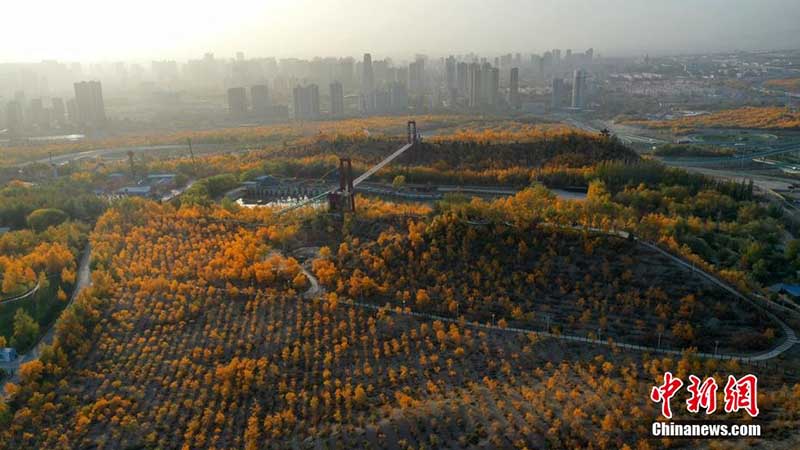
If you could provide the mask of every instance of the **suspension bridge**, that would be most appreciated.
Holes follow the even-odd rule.
[[[347,157],[341,157],[339,161],[339,185],[315,196],[296,203],[277,212],[279,215],[322,200],[327,198],[330,212],[355,212],[356,207],[355,200],[355,188],[364,181],[420,142],[421,138],[416,126],[416,122],[412,120],[407,123],[407,142],[381,161],[354,179],[352,169],[352,160]]]

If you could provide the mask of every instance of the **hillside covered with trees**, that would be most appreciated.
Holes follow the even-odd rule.
[[[340,220],[308,210],[278,219],[268,210],[176,207],[137,200],[124,201],[104,213],[93,231],[93,284],[61,318],[54,347],[44,350],[39,360],[23,365],[19,384],[5,387],[11,401],[0,407],[0,448],[419,448],[585,448],[662,447],[670,442],[644,439],[658,408],[645,396],[666,370],[719,377],[744,370],[738,363],[697,359],[689,349],[682,357],[662,357],[485,328],[473,323],[494,312],[498,323],[536,319],[514,309],[549,305],[553,326],[567,327],[573,310],[577,325],[586,310],[592,327],[606,316],[604,333],[621,332],[615,313],[647,302],[664,304],[666,314],[693,326],[699,312],[716,315],[724,323],[730,300],[691,296],[708,288],[675,271],[685,290],[674,295],[624,281],[659,261],[626,241],[543,227],[530,219],[540,212],[520,208],[531,194],[505,202],[467,205],[459,212],[362,200],[362,215]],[[760,377],[759,389],[768,431],[777,435],[799,423],[800,386],[778,371]],[[448,310],[456,300],[455,322],[404,314],[401,302],[417,312]],[[330,248],[305,261],[288,256],[295,250],[317,244]],[[329,292],[316,294],[300,265],[310,265]],[[393,305],[387,308],[361,307],[352,302],[377,297]],[[397,291],[399,277],[412,277],[413,292]],[[484,223],[485,219],[503,219],[513,225],[466,225],[463,220]],[[607,286],[592,296],[580,290],[595,282]],[[518,283],[534,293],[529,300],[513,291]],[[609,264],[580,265],[575,256]],[[672,329],[665,331],[665,345],[673,345]],[[421,262],[442,272],[426,273],[426,266],[408,267]],[[486,226],[496,227],[497,239],[488,237]],[[560,283],[540,283],[547,276],[559,278]],[[514,228],[525,221],[534,228]],[[549,295],[564,299],[550,304]]]

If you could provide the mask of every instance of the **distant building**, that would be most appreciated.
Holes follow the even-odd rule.
[[[60,126],[63,126],[66,122],[66,113],[65,106],[64,102],[62,98],[51,98],[52,112],[51,116],[52,120]]]
[[[585,107],[585,87],[586,73],[582,70],[579,69],[575,70],[573,75],[572,98],[572,108],[577,108],[579,109]]]
[[[445,77],[447,92],[449,92],[456,87],[456,61],[453,56],[449,56],[445,62]]]
[[[68,121],[72,124],[78,124],[78,115],[77,104],[75,99],[68,99],[66,103],[67,117]]]
[[[422,58],[417,58],[415,61],[409,64],[408,79],[408,89],[413,94],[419,94],[424,93],[425,89],[424,64],[426,61]]]
[[[117,191],[117,195],[128,196],[135,196],[146,197],[151,195],[152,189],[150,185],[143,185],[141,186],[137,185],[135,186],[129,186],[121,188]]]
[[[551,109],[557,109],[563,107],[564,89],[564,82],[562,78],[553,78],[552,82],[551,105]]]
[[[333,116],[340,116],[344,114],[344,93],[342,83],[335,81],[330,84],[330,99],[331,103],[330,114]]]
[[[409,105],[409,97],[405,82],[397,81],[390,85],[390,101],[391,109],[399,112],[408,110]]]
[[[521,105],[519,93],[519,68],[513,67],[510,72],[509,96],[508,101],[510,106],[514,109],[519,109]]]
[[[75,98],[77,110],[78,123],[83,126],[95,128],[101,128],[105,127],[107,119],[105,111],[101,82],[97,81],[82,81],[74,84]]]
[[[465,62],[459,62],[456,66],[456,86],[458,95],[462,96],[466,96],[468,91],[468,75],[469,65]]]
[[[469,65],[468,74],[468,90],[467,94],[468,100],[468,105],[472,108],[479,107],[481,102],[481,66],[477,63],[473,63]]]
[[[9,101],[6,106],[6,127],[12,135],[22,133],[24,126],[24,121],[22,106],[18,101]]]
[[[271,115],[272,111],[269,93],[269,89],[267,85],[256,85],[251,87],[250,91],[251,93],[251,100],[253,113],[259,117],[263,117]]]
[[[28,118],[29,116],[29,124],[35,125],[41,128],[45,128],[49,125],[49,121],[47,112],[44,108],[42,98],[35,98],[30,100]]]
[[[362,71],[362,94],[369,94],[373,92],[375,88],[374,74],[373,69],[371,54],[366,52],[363,56]]]
[[[227,96],[229,111],[232,117],[239,118],[245,117],[247,113],[247,99],[245,87],[235,87],[233,88],[229,88],[227,92]]]
[[[296,86],[293,91],[294,109],[294,115],[295,119],[314,119],[318,118],[320,113],[319,100],[319,92],[317,84],[311,84],[307,86]]]
[[[485,63],[482,67],[481,74],[481,96],[480,103],[493,106],[497,104],[497,100],[499,88],[499,69],[491,66],[489,63]]]

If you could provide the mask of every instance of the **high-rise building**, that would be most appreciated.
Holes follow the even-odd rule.
[[[52,120],[60,126],[64,126],[66,117],[65,116],[65,106],[64,102],[62,98],[51,98],[52,110]]]
[[[473,63],[469,65],[468,74],[468,103],[470,107],[475,108],[480,106],[481,100],[481,66],[477,63]]]
[[[469,65],[465,62],[459,62],[456,67],[456,86],[459,96],[466,96],[468,89],[468,75]]]
[[[521,105],[519,93],[519,68],[515,67],[510,70],[509,96],[508,101],[510,106],[514,109],[519,109]]]
[[[586,73],[580,69],[576,69],[573,74],[572,97],[572,108],[583,108],[585,105],[585,87]]]
[[[406,84],[400,81],[393,82],[390,87],[390,101],[391,109],[395,111],[404,111],[408,109],[409,103],[409,99]]]
[[[561,108],[563,104],[564,88],[564,82],[562,78],[557,77],[552,80],[551,109],[556,109]]]
[[[75,99],[68,99],[66,103],[67,117],[70,124],[77,124],[79,119],[78,113],[77,106]]]
[[[47,114],[44,108],[42,98],[34,98],[30,100],[28,116],[28,121],[29,125],[35,125],[40,128],[45,128],[49,125],[49,121],[47,117]]]
[[[487,78],[488,84],[486,92],[486,100],[489,105],[497,105],[498,101],[499,88],[500,76],[499,77],[500,72],[498,68],[494,67],[488,67],[488,76]]]
[[[362,94],[367,94],[373,92],[375,88],[374,75],[371,54],[366,53],[363,55],[362,72],[362,77],[361,81],[362,87]]]
[[[353,58],[349,57],[347,58],[339,59],[338,65],[335,71],[335,79],[341,82],[344,88],[349,89],[355,89],[354,74],[354,70],[355,62]]]
[[[331,103],[330,114],[333,116],[339,116],[343,115],[344,111],[344,94],[342,83],[335,81],[330,84],[330,95]]]
[[[363,57],[362,67],[361,88],[361,110],[367,113],[375,111],[375,86],[374,71],[372,63],[371,54],[365,53]]]
[[[445,62],[445,77],[447,92],[449,92],[456,87],[456,61],[453,56],[449,56]]]
[[[423,94],[425,90],[425,81],[424,70],[425,60],[422,58],[417,58],[415,61],[409,64],[408,81],[408,89],[413,94]]]
[[[261,117],[269,116],[272,111],[271,103],[269,93],[269,89],[267,85],[255,85],[250,88],[252,108],[253,113]]]
[[[74,84],[75,98],[77,109],[78,123],[83,126],[87,126],[97,128],[101,128],[105,126],[107,120],[104,105],[102,90],[102,84],[98,81],[82,81]]]
[[[295,119],[314,119],[318,118],[320,113],[319,98],[319,90],[317,84],[312,84],[305,86],[301,86],[297,85],[293,90],[294,112]]]
[[[17,100],[6,103],[6,127],[11,135],[17,135],[21,133],[24,127],[23,119],[23,109],[21,104]]]
[[[229,111],[232,117],[237,118],[241,118],[247,116],[247,100],[246,89],[243,87],[236,87],[232,88],[229,88],[227,92],[227,96]]]

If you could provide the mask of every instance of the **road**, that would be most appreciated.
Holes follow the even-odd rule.
[[[26,292],[22,294],[8,298],[0,300],[0,305],[3,305],[12,303],[26,299],[35,294],[39,290],[40,286],[40,283],[37,279],[37,284],[32,288]]]
[[[126,158],[129,151],[136,153],[159,151],[174,151],[172,150],[188,151],[188,146],[181,144],[171,144],[169,145],[135,146],[127,147],[117,147],[97,149],[53,156],[52,160],[48,157],[17,164],[14,167],[22,168],[36,163],[45,164],[54,163],[52,164],[61,165],[70,162],[83,159],[90,159],[100,157],[114,157],[118,159]],[[200,153],[218,149],[222,146],[215,144],[194,144],[192,148]]]
[[[666,144],[670,142],[663,139],[634,134],[633,129],[629,127],[620,126],[616,124],[608,122],[603,122],[603,126],[608,129],[619,139],[624,143],[629,144],[643,144],[652,146]],[[602,131],[588,123],[575,118],[564,118],[564,122],[574,127],[590,133],[598,134]]]
[[[5,381],[14,383],[18,382],[18,369],[21,364],[37,359],[43,346],[47,345],[51,345],[54,339],[56,319],[47,331],[33,348],[26,353],[22,355],[15,361],[11,363],[3,363],[0,367],[14,372],[13,376]],[[91,272],[90,269],[91,247],[88,242],[79,261],[76,283],[68,304],[65,309],[69,308],[81,292],[91,284],[90,277]],[[2,389],[0,391],[0,397],[5,395]]]

